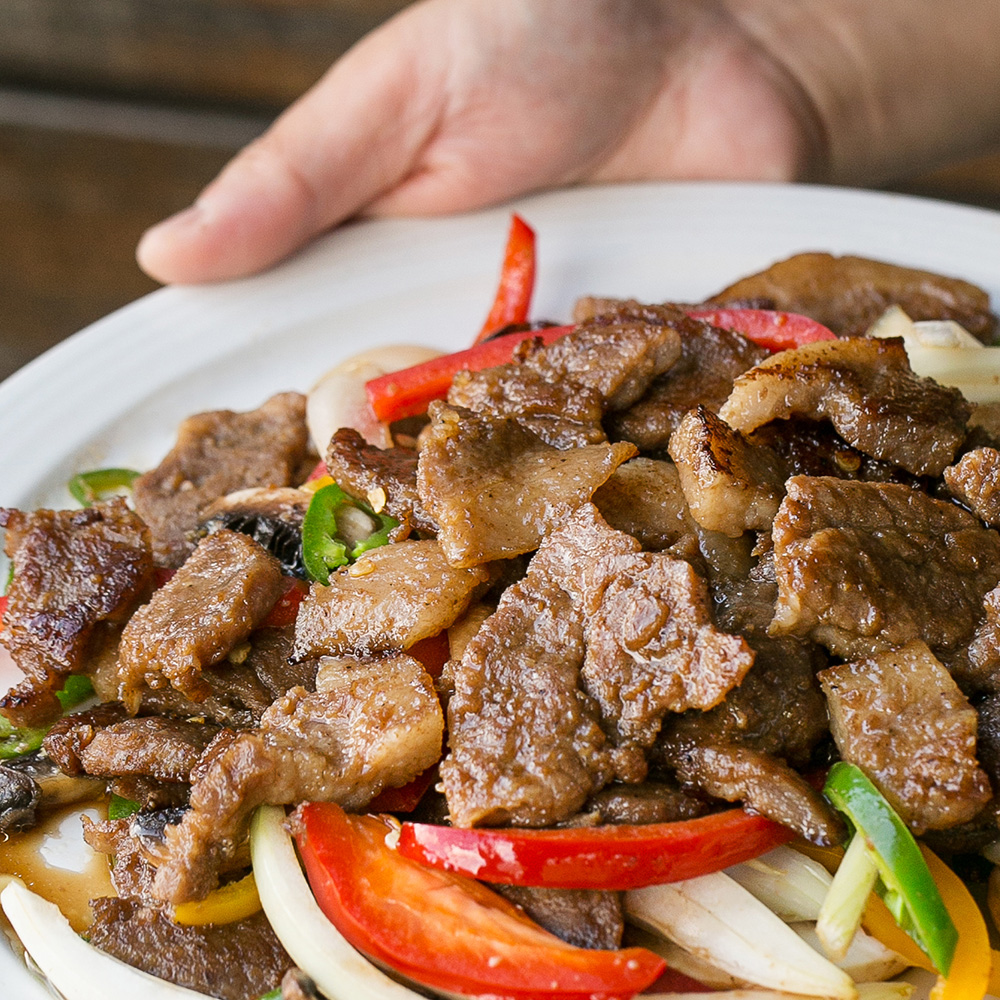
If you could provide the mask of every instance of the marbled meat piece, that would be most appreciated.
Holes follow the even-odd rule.
[[[691,747],[722,744],[748,747],[789,761],[798,768],[807,765],[815,748],[829,732],[826,702],[816,677],[817,670],[826,664],[826,658],[818,647],[792,639],[769,639],[755,638],[752,644],[756,654],[754,664],[739,686],[733,689],[721,703],[708,711],[689,710],[666,718],[654,752],[654,759],[669,761]]]
[[[152,588],[153,563],[148,529],[119,497],[81,510],[23,512],[0,507],[0,526],[6,529],[5,550],[15,567],[8,593],[1,640],[26,677],[0,699],[0,711],[16,726],[40,725],[63,714],[55,694],[69,674],[86,672],[93,640],[100,638],[101,628],[123,622]]]
[[[569,944],[582,948],[611,950],[621,948],[624,929],[624,915],[621,893],[601,890],[560,889],[536,887],[492,884],[491,889],[521,908],[535,923]]]
[[[178,567],[195,547],[189,536],[196,529],[201,511],[215,500],[227,494],[252,487],[295,486],[308,450],[308,433],[305,421],[305,396],[290,391],[272,397],[256,410],[239,413],[227,410],[202,413],[187,418],[179,425],[177,442],[158,467],[137,478],[132,488],[136,510],[152,531],[155,558],[164,566]]]
[[[430,411],[432,423],[425,437],[418,465],[418,486],[422,502],[440,526],[438,541],[449,562],[456,566],[473,566],[534,551],[543,537],[589,499],[617,467],[637,453],[630,444],[601,444],[563,450],[551,447],[513,420],[497,420],[432,402]]]
[[[847,442],[873,458],[891,462],[916,475],[940,475],[965,439],[971,407],[958,390],[915,375],[909,365],[905,349],[900,339],[856,339],[817,342],[777,354],[736,378],[731,394],[718,413],[734,429],[747,434],[774,420],[803,416],[816,420],[828,419]]]
[[[692,747],[681,751],[674,760],[678,779],[684,784],[716,798],[731,802],[740,801],[748,808],[793,830],[811,843],[830,846],[840,844],[844,838],[844,824],[820,793],[783,761],[764,752],[745,747],[720,744]]]
[[[955,826],[972,820],[992,797],[989,781],[976,759],[977,714],[955,682],[924,642],[917,640],[873,657],[829,667],[818,675],[828,702],[832,733],[842,758],[860,767],[916,833]]]
[[[767,300],[772,308],[809,315],[842,337],[860,337],[889,306],[898,305],[914,320],[954,319],[984,343],[992,343],[996,336],[997,319],[990,309],[989,296],[984,290],[968,282],[916,269],[855,256],[836,257],[829,254],[812,252],[798,254],[774,264],[762,272],[745,277],[713,296],[711,302],[719,304],[740,304],[747,300]]]
[[[768,530],[784,494],[784,483],[788,473],[784,463],[770,448],[753,443],[704,406],[700,405],[687,413],[670,439],[669,454],[676,464],[682,487],[693,518],[704,528],[738,538],[745,530]]]
[[[531,367],[516,362],[473,372],[458,372],[454,378],[447,397],[449,405],[462,408],[494,418],[512,419],[552,447],[561,449],[601,443],[607,440],[601,423],[605,407],[604,399],[598,391],[571,381],[550,381]]]
[[[119,696],[132,713],[139,708],[142,684],[155,688],[170,685],[194,701],[205,700],[212,690],[202,676],[204,669],[222,660],[263,621],[283,591],[284,580],[279,562],[248,536],[224,528],[204,538],[187,561],[130,620],[122,634],[118,660]]]
[[[611,476],[593,495],[593,502],[610,526],[635,537],[646,551],[683,550],[696,543],[696,527],[686,501],[676,466],[671,462],[641,457],[637,457],[619,466]]]
[[[489,581],[489,572],[483,567],[458,568],[450,564],[437,540],[405,540],[371,550],[351,566],[343,568],[331,575],[329,586],[314,584],[299,610],[295,628],[293,658],[349,654],[367,655],[392,650],[405,650],[418,641],[440,633],[458,619]]]
[[[870,656],[920,637],[940,656],[957,651],[969,642],[982,613],[984,595],[1000,581],[1000,534],[984,527],[967,511],[903,485],[852,482],[823,477],[792,477],[773,526],[774,560],[778,592],[771,634],[809,637],[827,646],[836,655],[850,660]]]
[[[967,690],[992,693],[1000,693],[1000,585],[987,593],[983,599],[984,616],[977,626],[968,648],[947,663],[955,679]]]
[[[405,530],[399,534],[407,534],[410,528],[436,534],[437,524],[423,508],[417,490],[417,450],[405,447],[379,448],[371,444],[354,428],[341,428],[334,433],[327,450],[325,460],[329,474],[340,487],[353,496],[365,500],[381,489],[385,494],[384,511],[399,521]]]
[[[403,786],[439,760],[444,732],[443,714],[431,679],[418,661],[402,653],[376,660],[323,660],[314,694],[296,687],[274,703],[263,716],[259,730],[236,732],[224,730],[206,751],[192,776],[190,807],[180,823],[165,830],[167,858],[157,871],[152,893],[161,900],[176,902],[205,896],[217,883],[220,865],[233,854],[246,832],[252,812],[261,804],[288,804],[306,801],[334,801],[347,809],[360,810],[384,788]]]
[[[683,791],[676,782],[662,778],[635,784],[614,783],[603,788],[593,795],[584,806],[582,814],[596,824],[633,825],[674,822],[695,818],[712,811],[713,807],[702,797],[695,797]]]
[[[968,452],[954,465],[944,470],[944,480],[952,494],[970,509],[989,527],[1000,528],[1000,451],[991,447],[981,447]]]
[[[728,398],[736,378],[768,356],[768,352],[736,332],[719,328],[681,314],[674,322],[681,337],[681,356],[672,368],[652,382],[645,394],[626,410],[607,416],[605,424],[611,439],[631,441],[644,453],[664,453],[670,438],[686,411],[700,403],[715,412]]]
[[[590,796],[614,775],[614,767],[595,702],[580,689],[579,673],[584,657],[584,623],[582,610],[564,586],[571,554],[562,549],[557,533],[547,538],[531,561],[525,578],[505,591],[496,610],[467,645],[461,660],[450,665],[454,688],[448,703],[449,752],[439,769],[452,823],[457,826],[496,825],[547,826],[572,816]]]
[[[604,727],[619,746],[632,743],[647,749],[656,738],[665,715],[695,708],[705,711],[719,704],[731,689],[742,682],[755,657],[744,638],[719,631],[712,623],[707,585],[688,562],[660,553],[637,553],[630,559],[618,560],[610,577],[586,596],[586,654],[581,673],[584,688],[599,703]],[[592,552],[602,552],[603,539],[597,539]]]
[[[147,907],[136,901],[107,897],[91,901],[95,919],[87,933],[91,944],[125,963],[166,981],[223,1000],[246,1000],[260,996],[277,988],[284,974],[293,964],[262,912],[230,924],[185,925],[176,923],[161,910]]]

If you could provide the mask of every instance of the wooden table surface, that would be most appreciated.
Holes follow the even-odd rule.
[[[0,0],[0,285],[0,380],[70,333],[156,287],[134,264],[134,246],[146,227],[187,204],[240,146],[260,132],[281,108],[315,81],[333,60],[366,31],[407,4],[407,0]],[[1000,209],[1000,155],[897,184],[893,189]]]

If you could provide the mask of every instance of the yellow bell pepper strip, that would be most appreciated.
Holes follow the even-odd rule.
[[[233,923],[253,915],[261,909],[261,903],[254,876],[252,872],[240,880],[218,888],[208,895],[206,899],[177,904],[174,909],[174,921],[179,924],[188,925],[222,924]]]
[[[936,969],[947,977],[955,951],[958,933],[929,868],[910,831],[867,776],[855,765],[840,761],[831,767],[823,790],[824,794],[849,822],[857,836],[861,836],[878,869],[879,879],[875,887],[897,921],[930,957]]]
[[[132,485],[140,473],[134,470],[122,468],[108,468],[79,473],[70,480],[67,487],[74,499],[84,507],[90,507],[95,503],[113,496],[130,493]]]
[[[311,579],[324,585],[328,584],[331,571],[357,559],[363,553],[387,543],[389,534],[399,524],[393,517],[373,511],[366,503],[351,496],[334,483],[330,483],[317,491],[312,497],[303,522],[302,533],[302,551],[305,568]],[[365,516],[362,520],[373,528],[363,537],[348,537],[344,522],[338,523],[338,519],[348,513],[347,508],[354,508],[355,515],[359,512]]]
[[[931,992],[931,1000],[981,1000],[989,987],[992,957],[986,925],[979,907],[960,878],[930,850],[920,844],[921,852],[958,932],[957,943],[948,976],[940,978]]]

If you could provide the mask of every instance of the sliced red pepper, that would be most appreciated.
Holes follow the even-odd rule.
[[[436,679],[441,675],[444,665],[450,657],[450,650],[447,630],[418,641],[411,646],[406,652],[421,662],[430,676]]]
[[[296,620],[299,608],[302,601],[308,593],[308,587],[306,583],[294,577],[287,577],[284,591],[275,603],[268,615],[261,624],[262,627],[282,628],[292,624]]]
[[[686,879],[717,871],[758,856],[792,838],[792,832],[779,824],[738,808],[686,821],[644,825],[610,825],[582,828],[535,830],[519,828],[489,829],[468,829],[404,822],[398,849],[402,855],[439,869],[495,883],[558,888],[625,890]]]
[[[424,413],[432,400],[445,398],[455,373],[465,370],[480,370],[509,362],[517,346],[525,340],[537,337],[548,343],[569,332],[573,326],[544,328],[534,331],[521,331],[493,338],[462,351],[432,359],[424,363],[370,380],[365,387],[370,404],[375,415],[380,421],[389,422]]]
[[[7,595],[0,595],[0,631],[3,627],[3,619],[5,615],[8,602],[8,599]]]
[[[693,318],[703,320],[715,326],[736,331],[760,346],[773,352],[794,348],[812,342],[838,339],[836,335],[826,327],[811,318],[795,313],[758,309],[690,309],[687,314]]]
[[[536,240],[534,231],[518,214],[512,214],[498,289],[491,311],[474,343],[478,344],[506,326],[527,322],[535,279],[536,256],[535,249]]]
[[[348,816],[337,805],[312,803],[297,810],[297,842],[317,903],[346,939],[362,952],[413,980],[438,989],[475,996],[571,1000],[586,997],[608,1000],[631,997],[654,982],[664,969],[664,961],[646,949],[630,948],[618,951],[591,950],[572,947],[539,927],[514,906],[474,880],[429,869],[398,854],[386,842],[395,830],[377,817]]]
[[[429,787],[438,779],[438,765],[434,764],[407,784],[398,788],[386,788],[367,806],[372,812],[381,813],[410,813],[417,807]]]

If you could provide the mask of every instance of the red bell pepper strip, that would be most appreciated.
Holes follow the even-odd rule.
[[[424,363],[370,380],[365,386],[369,402],[375,415],[380,421],[389,422],[424,413],[432,400],[445,398],[455,373],[465,370],[480,370],[509,362],[517,346],[525,340],[537,337],[548,343],[569,332],[573,326],[560,326],[531,331],[521,331],[493,338],[466,350],[432,359]]]
[[[595,827],[537,830],[518,828],[494,829],[469,829],[404,822],[398,848],[401,855],[439,869],[495,883],[556,888],[624,890],[686,879],[717,871],[758,856],[792,838],[792,831],[765,818],[736,808],[686,821],[644,825],[608,825]]]
[[[519,215],[513,213],[504,255],[500,280],[495,299],[488,317],[473,343],[478,344],[506,326],[527,322],[535,279],[536,256],[535,251],[535,232]]]
[[[0,631],[2,631],[3,625],[3,619],[7,608],[8,598],[6,595],[0,595]]]
[[[292,624],[296,620],[300,604],[308,593],[308,585],[303,581],[293,577],[286,577],[285,589],[261,624],[261,627],[282,628]]]
[[[688,309],[688,315],[695,319],[703,320],[715,326],[736,331],[760,346],[772,352],[795,348],[807,343],[837,339],[836,335],[826,327],[811,318],[799,314],[761,309]]]
[[[631,997],[655,981],[666,965],[661,958],[642,948],[609,951],[574,948],[540,928],[515,907],[475,880],[429,869],[400,855],[386,843],[394,828],[374,816],[348,816],[337,805],[310,803],[296,811],[297,844],[318,905],[346,939],[363,953],[416,981],[437,989],[475,996],[568,1000],[586,997],[611,999]]]

